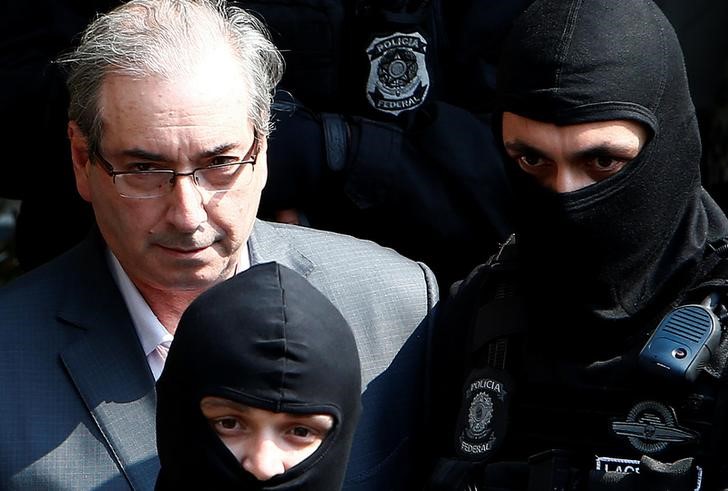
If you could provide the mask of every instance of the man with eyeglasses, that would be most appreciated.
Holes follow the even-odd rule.
[[[200,293],[254,264],[276,261],[298,272],[333,302],[353,329],[362,364],[363,413],[356,433],[344,489],[402,489],[415,484],[423,407],[422,400],[429,310],[437,299],[437,287],[430,270],[389,250],[345,236],[286,225],[265,223],[255,218],[267,174],[266,156],[271,93],[283,70],[280,55],[268,39],[263,27],[246,12],[209,0],[133,0],[90,23],[77,49],[58,60],[67,68],[70,99],[68,132],[78,192],[93,207],[97,229],[73,250],[22,277],[0,291],[0,489],[153,489],[158,467],[155,443],[155,381],[160,373],[181,314]]]

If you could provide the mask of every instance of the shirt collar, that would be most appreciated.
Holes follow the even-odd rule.
[[[160,322],[136,287],[130,279],[113,253],[107,247],[107,260],[113,277],[123,297],[144,352],[148,356],[161,343],[165,341],[171,342],[173,337]],[[250,261],[248,243],[241,248],[240,257],[235,274],[242,272],[250,267]]]
[[[145,354],[148,356],[162,341],[170,341],[174,338],[159,321],[135,286],[130,279],[113,253],[108,249],[107,257],[113,277],[123,297]]]

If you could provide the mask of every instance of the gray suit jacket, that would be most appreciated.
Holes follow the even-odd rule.
[[[0,290],[0,489],[152,489],[158,469],[155,436],[155,403],[154,382],[125,305],[106,265],[103,243],[95,233],[72,251],[29,273]],[[257,221],[249,242],[252,264],[275,260],[299,272],[333,301],[352,326],[361,355],[364,409],[355,439],[345,485],[346,490],[408,489],[415,481],[420,436],[427,434],[421,427],[429,322],[427,314],[437,299],[436,283],[429,269],[375,244],[332,233]]]

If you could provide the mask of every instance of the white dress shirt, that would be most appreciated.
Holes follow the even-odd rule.
[[[107,259],[114,279],[123,297],[150,368],[155,380],[158,380],[164,366],[164,358],[157,349],[158,345],[163,344],[168,347],[174,337],[160,322],[138,290],[132,282],[117,259],[111,251],[107,248]],[[235,274],[250,268],[250,261],[247,242],[242,248]]]

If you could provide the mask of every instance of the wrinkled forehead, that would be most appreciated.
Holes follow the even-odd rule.
[[[109,75],[105,78],[100,95],[100,112],[104,143],[121,147],[152,146],[169,145],[178,147],[183,144],[191,144],[197,141],[203,146],[216,145],[218,137],[235,142],[253,131],[250,119],[250,96],[245,87],[244,78],[234,71],[229,71],[225,77],[217,77],[208,72],[197,72],[192,76],[176,76],[172,77],[154,76],[139,78],[123,75]]]
[[[149,102],[162,105],[171,103],[170,99],[160,98],[159,94],[154,92],[153,88],[165,88],[167,94],[176,93],[203,100],[228,97],[250,99],[250,89],[247,75],[242,63],[234,53],[223,45],[220,49],[196,50],[194,55],[187,54],[185,63],[167,64],[158,63],[156,68],[150,67],[145,70],[125,71],[108,70],[102,85],[101,96],[108,92],[108,86],[123,84],[127,90],[129,98],[145,98]],[[168,53],[160,53],[160,58],[175,57],[176,50]]]
[[[101,112],[102,119],[110,119],[121,113],[127,117],[155,115],[171,116],[176,113],[193,112],[198,107],[207,109],[215,117],[224,117],[228,106],[236,110],[249,108],[250,102],[250,94],[246,88],[244,79],[233,72],[221,78],[202,73],[198,73],[193,76],[174,76],[170,77],[154,76],[139,78],[131,76],[111,74],[106,76],[100,92]]]

